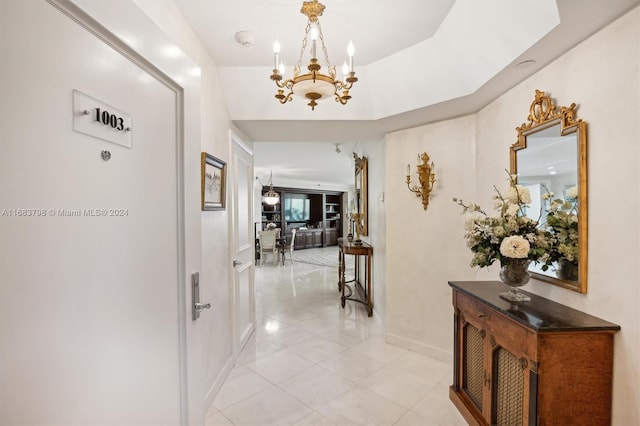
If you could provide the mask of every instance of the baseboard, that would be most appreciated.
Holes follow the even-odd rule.
[[[223,385],[229,374],[233,368],[235,360],[232,355],[227,361],[218,375],[208,390],[205,396],[204,405],[207,409],[212,405],[215,398]]]
[[[252,324],[249,328],[249,330],[246,334],[245,338],[243,338],[237,354],[232,354],[226,362],[221,371],[207,392],[205,398],[205,407],[210,407],[214,400],[234,366],[239,355],[255,330],[255,324]]]
[[[387,333],[385,339],[387,343],[401,347],[433,358],[447,363],[452,362],[453,356],[452,352],[448,351],[413,340]]]
[[[386,329],[385,324],[382,317],[380,316],[378,312],[375,308],[375,304],[374,306],[373,311],[373,319],[381,326],[382,330],[382,334],[386,336]]]

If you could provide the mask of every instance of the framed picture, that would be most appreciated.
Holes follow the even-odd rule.
[[[201,152],[201,210],[225,210],[226,171],[226,163],[219,159],[205,152]]]

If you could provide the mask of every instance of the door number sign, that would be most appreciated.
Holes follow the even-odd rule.
[[[116,108],[98,100],[77,90],[73,90],[73,130],[87,135],[113,143],[132,149],[132,119],[130,115]]]

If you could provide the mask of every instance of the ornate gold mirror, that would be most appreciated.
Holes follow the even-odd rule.
[[[549,251],[552,263],[545,272],[540,264],[532,264],[530,271],[533,277],[542,281],[583,293],[587,292],[587,194],[586,123],[575,118],[575,103],[557,110],[553,100],[543,92],[536,90],[535,98],[530,107],[528,121],[517,128],[518,141],[510,147],[511,173],[517,176],[518,183],[528,188],[531,195],[531,203],[526,215],[535,220],[552,234],[554,242]]]
[[[368,236],[368,215],[367,211],[368,199],[367,187],[368,175],[368,164],[366,156],[361,158],[355,153],[353,153],[355,164],[355,207],[358,214],[360,214],[362,226],[361,231],[361,235]]]

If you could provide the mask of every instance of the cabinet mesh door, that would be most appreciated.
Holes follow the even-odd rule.
[[[518,358],[504,348],[500,348],[496,351],[494,360],[496,367],[494,371],[495,376],[494,385],[494,418],[492,423],[498,425],[513,426],[522,425],[523,415],[523,407],[524,371]]]
[[[463,378],[463,388],[481,412],[482,409],[483,373],[483,340],[478,329],[469,324],[464,327],[464,341],[463,356],[464,367]]]

